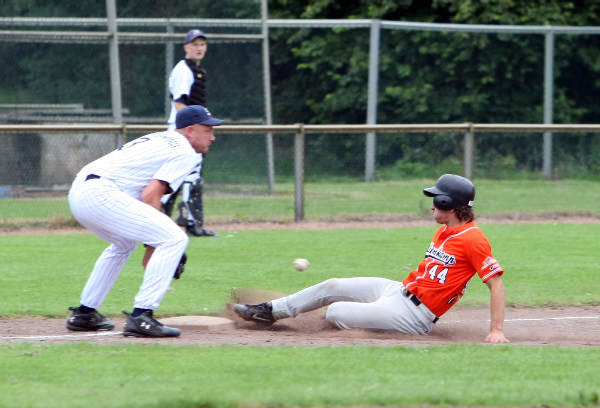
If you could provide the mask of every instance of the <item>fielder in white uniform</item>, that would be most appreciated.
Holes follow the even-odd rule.
[[[143,282],[135,298],[133,313],[127,315],[124,334],[129,336],[162,337],[179,336],[179,330],[165,326],[154,319],[152,312],[158,308],[184,255],[188,242],[188,236],[173,220],[160,211],[162,196],[177,189],[197,164],[197,153],[206,153],[214,139],[213,127],[222,124],[222,120],[214,118],[204,106],[192,105],[178,111],[176,119],[176,129],[150,134],[136,139],[85,166],[77,175],[69,193],[69,202],[72,213],[79,223],[110,243],[98,259],[81,295],[81,306],[72,308],[66,325],[69,330],[111,330],[115,326],[97,311],[102,304],[120,273],[124,265],[139,243],[147,245],[147,253],[144,259],[145,272]]]

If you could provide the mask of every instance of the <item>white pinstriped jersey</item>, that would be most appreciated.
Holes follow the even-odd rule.
[[[140,137],[122,146],[118,149],[88,164],[81,170],[80,174],[95,174],[114,183],[118,189],[136,199],[140,199],[142,190],[147,186],[152,179],[160,180],[166,182],[172,191],[176,191],[189,173],[199,164],[197,154],[187,139],[177,131],[164,131]]]

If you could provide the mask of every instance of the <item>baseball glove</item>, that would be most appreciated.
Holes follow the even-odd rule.
[[[185,253],[184,253],[175,271],[174,275],[174,279],[180,279],[180,278],[184,271],[186,262],[187,262],[187,257]]]

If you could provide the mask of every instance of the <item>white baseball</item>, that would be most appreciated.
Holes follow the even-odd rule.
[[[307,269],[310,265],[310,263],[307,259],[299,258],[294,260],[294,267],[299,271],[303,271]]]

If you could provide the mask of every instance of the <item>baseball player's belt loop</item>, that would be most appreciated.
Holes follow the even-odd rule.
[[[85,178],[85,182],[86,181],[93,179],[98,179],[101,177],[95,174],[90,174]]]
[[[411,302],[416,306],[420,306],[422,303],[419,298],[406,289],[405,288],[403,292],[404,296],[408,297]],[[433,319],[433,323],[435,324],[439,319],[437,316]]]

